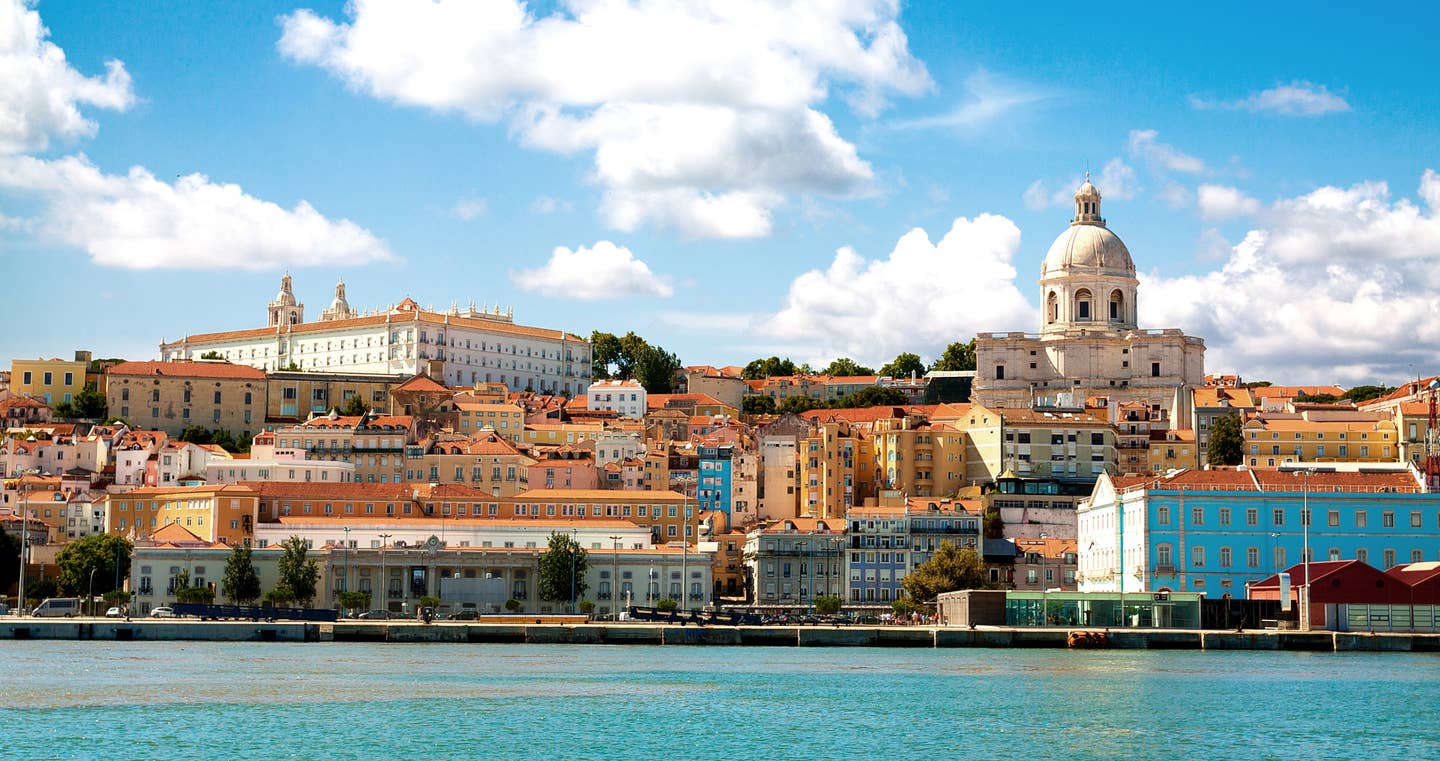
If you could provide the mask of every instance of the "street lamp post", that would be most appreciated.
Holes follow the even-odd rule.
[[[1310,554],[1308,538],[1308,530],[1311,520],[1310,512],[1308,506],[1308,479],[1316,471],[1313,469],[1305,469],[1300,471],[1302,478],[1302,510],[1301,514],[1302,532],[1302,548],[1303,582],[1300,597],[1300,611],[1302,616],[1300,624],[1300,631],[1309,631],[1311,626],[1310,617],[1310,579],[1309,572]]]
[[[93,566],[89,574],[88,588],[86,602],[87,615],[93,615],[93,587],[95,571],[99,568]]]
[[[1046,533],[1042,532],[1039,537],[1041,541],[1040,550],[1041,570],[1040,579],[1042,587],[1042,599],[1041,626],[1048,625],[1048,581],[1046,577],[1047,564],[1046,549],[1046,541],[1047,537]]]
[[[21,530],[21,545],[19,561],[19,573],[17,587],[17,615],[24,615],[25,609],[25,577],[29,523],[29,504],[30,485],[25,479],[25,475],[33,475],[34,470],[24,470],[19,473],[24,497],[20,504]],[[12,440],[12,448],[16,444]]]
[[[383,609],[389,611],[388,598],[388,578],[386,575],[385,554],[387,541],[393,534],[378,534],[381,542],[380,548],[380,575],[379,584],[380,588],[379,593],[382,597]]]
[[[345,536],[344,558],[345,572],[342,584],[342,591],[349,592],[350,572],[349,555],[348,551],[350,547],[350,542],[348,537],[352,527],[346,526],[343,529]]]
[[[578,530],[572,528],[572,545],[570,548],[570,552],[572,560],[571,597],[570,614],[576,613],[576,563],[578,552]]]
[[[616,535],[612,535],[608,537],[612,540],[612,562],[611,593],[611,604],[610,606],[613,616],[612,620],[618,621],[619,586],[618,565],[618,557],[620,541],[623,537]]]

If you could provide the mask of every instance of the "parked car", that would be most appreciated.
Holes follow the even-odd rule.
[[[161,606],[151,610],[150,615],[151,617],[160,618],[174,618],[176,615],[173,608],[166,606]]]
[[[47,598],[32,610],[31,615],[39,617],[70,617],[79,615],[81,611],[80,598]]]
[[[461,610],[450,614],[446,616],[446,620],[461,621],[474,621],[480,618],[478,611],[470,609],[468,610]]]
[[[123,615],[122,609],[117,606],[108,608],[105,613],[105,617],[110,618],[117,618]]]
[[[357,617],[358,619],[375,620],[386,620],[391,618],[390,611],[378,609],[376,610],[370,610],[360,613]]]

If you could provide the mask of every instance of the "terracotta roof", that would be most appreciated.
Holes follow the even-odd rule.
[[[685,394],[648,394],[647,399],[647,408],[653,410],[666,407],[672,402],[691,403],[698,405],[710,405],[729,406],[710,395],[701,393],[687,393]]]
[[[256,495],[260,492],[255,488],[256,483],[239,483],[235,484],[213,484],[192,486],[140,487],[124,492],[109,495],[110,497],[123,499],[133,497],[197,494],[207,494],[212,493],[242,496]]]
[[[773,534],[844,534],[847,526],[845,518],[830,518],[826,519],[799,517],[775,520],[761,529],[762,533]]]
[[[6,411],[17,408],[28,408],[35,409],[48,407],[45,403],[41,401],[22,396],[14,396],[0,401],[0,411]]]
[[[341,415],[333,417],[325,416],[319,416],[298,424],[303,427],[323,429],[353,429],[359,425],[363,416],[346,416]],[[413,423],[413,416],[398,416],[383,415],[366,418],[364,430],[389,427],[408,429]]]
[[[1343,395],[1346,390],[1342,387],[1333,385],[1285,386],[1268,386],[1256,387],[1249,389],[1257,399],[1286,398],[1292,398],[1302,393],[1309,395],[1326,394],[1336,396]]]
[[[569,500],[576,501],[609,501],[617,503],[626,502],[642,502],[688,500],[686,496],[671,490],[639,490],[531,489],[514,496],[514,501],[540,501],[557,502]]]
[[[524,518],[508,519],[464,516],[459,518],[453,517],[417,516],[409,517],[401,516],[345,515],[325,516],[321,515],[299,516],[281,516],[273,521],[263,521],[260,525],[274,524],[287,525],[353,525],[358,524],[378,526],[404,525],[414,527],[433,526],[437,528],[444,526],[454,526],[458,523],[469,525],[536,527],[555,526],[595,528],[639,528],[637,524],[629,521],[609,519],[588,519]]]
[[[571,341],[588,345],[588,339],[562,331],[523,326],[512,323],[425,311],[408,298],[387,314],[371,315],[340,320],[318,321],[292,325],[195,334],[163,345],[167,347],[180,346],[188,342],[216,342],[263,338],[286,333],[304,333],[333,331],[391,323],[403,324],[416,322],[446,326],[450,325],[512,335]]]
[[[266,376],[265,371],[245,365],[238,365],[215,361],[179,361],[169,362],[142,361],[138,362],[127,362],[112,366],[105,371],[108,376],[143,376],[226,379],[264,380]]]
[[[414,376],[395,387],[392,391],[403,392],[447,392],[451,390],[422,373]]]

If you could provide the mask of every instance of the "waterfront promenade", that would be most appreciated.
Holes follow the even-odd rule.
[[[195,619],[124,619],[90,618],[60,619],[23,618],[0,620],[0,640],[33,640],[283,642],[472,643],[822,647],[939,648],[1066,648],[1071,628],[1047,628],[899,626],[686,626],[639,623],[558,623],[484,622],[341,621],[333,623],[246,621],[206,621]],[[1440,652],[1440,634],[1376,634],[1330,631],[1109,629],[1108,646],[1113,649],[1248,650],[1339,652]]]

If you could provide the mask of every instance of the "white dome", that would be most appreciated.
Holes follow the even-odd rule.
[[[1069,273],[1089,272],[1134,277],[1135,267],[1128,249],[1118,236],[1101,224],[1075,223],[1059,235],[1049,249],[1042,267],[1042,278]]]

